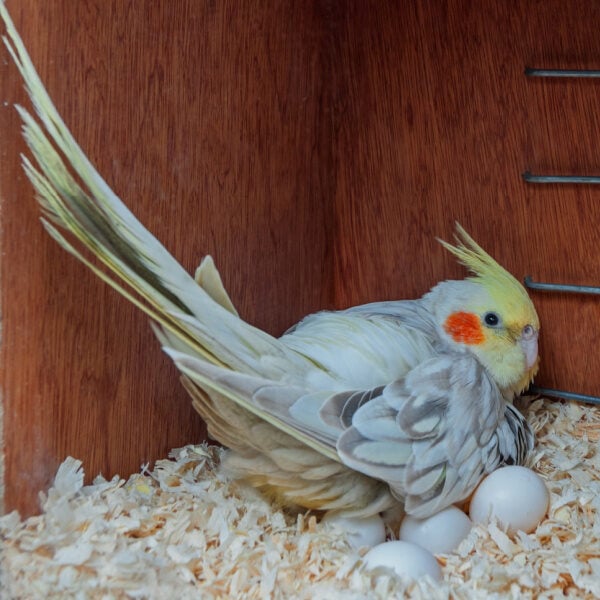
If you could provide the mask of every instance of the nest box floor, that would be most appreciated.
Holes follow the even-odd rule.
[[[219,472],[219,449],[211,446],[189,446],[172,451],[172,455],[126,480],[116,477],[109,481],[99,476],[92,485],[84,486],[81,462],[69,457],[59,468],[52,488],[42,498],[42,515],[22,520],[16,512],[0,518],[0,579],[3,598],[315,598],[353,599],[402,597],[427,598],[594,598],[600,596],[600,409],[574,403],[535,399],[523,410],[537,434],[536,451],[529,464],[545,479],[551,495],[549,514],[534,533],[509,537],[494,524],[475,527],[454,553],[438,556],[444,579],[437,585],[426,579],[409,583],[389,574],[368,574],[361,569],[361,556],[365,551],[351,549],[343,532],[320,525],[310,514],[293,517],[282,512],[249,489],[227,479]]]

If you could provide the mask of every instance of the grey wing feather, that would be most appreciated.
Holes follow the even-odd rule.
[[[533,450],[535,439],[534,434],[528,422],[514,406],[512,403],[507,403],[505,410],[505,417],[499,428],[497,433],[499,466],[505,465],[522,464],[524,463],[529,453]]]
[[[501,464],[504,455],[523,461],[522,448],[530,448],[527,423],[511,405],[507,404],[487,372],[474,358],[467,355],[440,355],[411,370],[407,377],[385,387],[378,396],[358,407],[352,416],[352,424],[338,438],[337,449],[342,461],[352,468],[388,483],[393,493],[404,500],[406,511],[420,518],[429,515],[468,496],[484,474]],[[331,409],[325,404],[322,413]],[[520,435],[525,441],[519,443]]]
[[[340,392],[329,398],[327,403],[320,407],[319,414],[322,420],[331,426],[344,429],[351,426],[354,413],[364,404],[370,401],[381,394],[385,386],[379,386],[367,391],[356,391]]]

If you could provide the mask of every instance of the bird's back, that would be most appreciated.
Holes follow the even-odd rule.
[[[316,389],[346,390],[351,389],[369,389],[403,377],[415,366],[432,355],[437,342],[433,326],[424,316],[419,300],[367,304],[336,312],[324,311],[308,316],[279,339],[283,344],[310,359],[317,367],[309,375],[307,385]]]

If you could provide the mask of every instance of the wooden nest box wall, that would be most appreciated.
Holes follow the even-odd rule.
[[[525,76],[525,68],[600,69],[600,7],[579,1],[441,2],[230,1],[164,0],[151,2],[40,0],[8,0],[7,5],[57,108],[86,153],[116,192],[188,270],[193,271],[204,254],[212,254],[241,316],[276,335],[309,312],[378,300],[420,296],[439,280],[464,276],[462,270],[434,239],[450,238],[457,220],[517,278],[588,285],[600,282],[600,188],[591,184],[527,183],[522,174],[600,175],[598,79]],[[4,510],[37,511],[37,492],[47,488],[60,462],[69,454],[83,460],[88,474],[127,475],[178,446],[205,439],[205,429],[178,381],[178,374],[155,340],[145,317],[65,253],[42,231],[33,192],[20,167],[19,154],[25,151],[14,103],[28,104],[17,70],[2,48],[0,126],[2,377]],[[600,327],[600,302],[590,296],[531,292],[542,321],[540,385],[596,395],[600,389],[596,350]]]

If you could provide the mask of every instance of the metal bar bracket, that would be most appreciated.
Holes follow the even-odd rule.
[[[536,290],[552,292],[567,293],[575,293],[595,295],[600,295],[600,287],[538,282],[534,281],[531,276],[525,276],[524,281],[525,287]],[[600,405],[600,396],[582,394],[565,390],[540,387],[531,385],[528,392],[540,394],[546,396],[568,399],[590,404]]]

